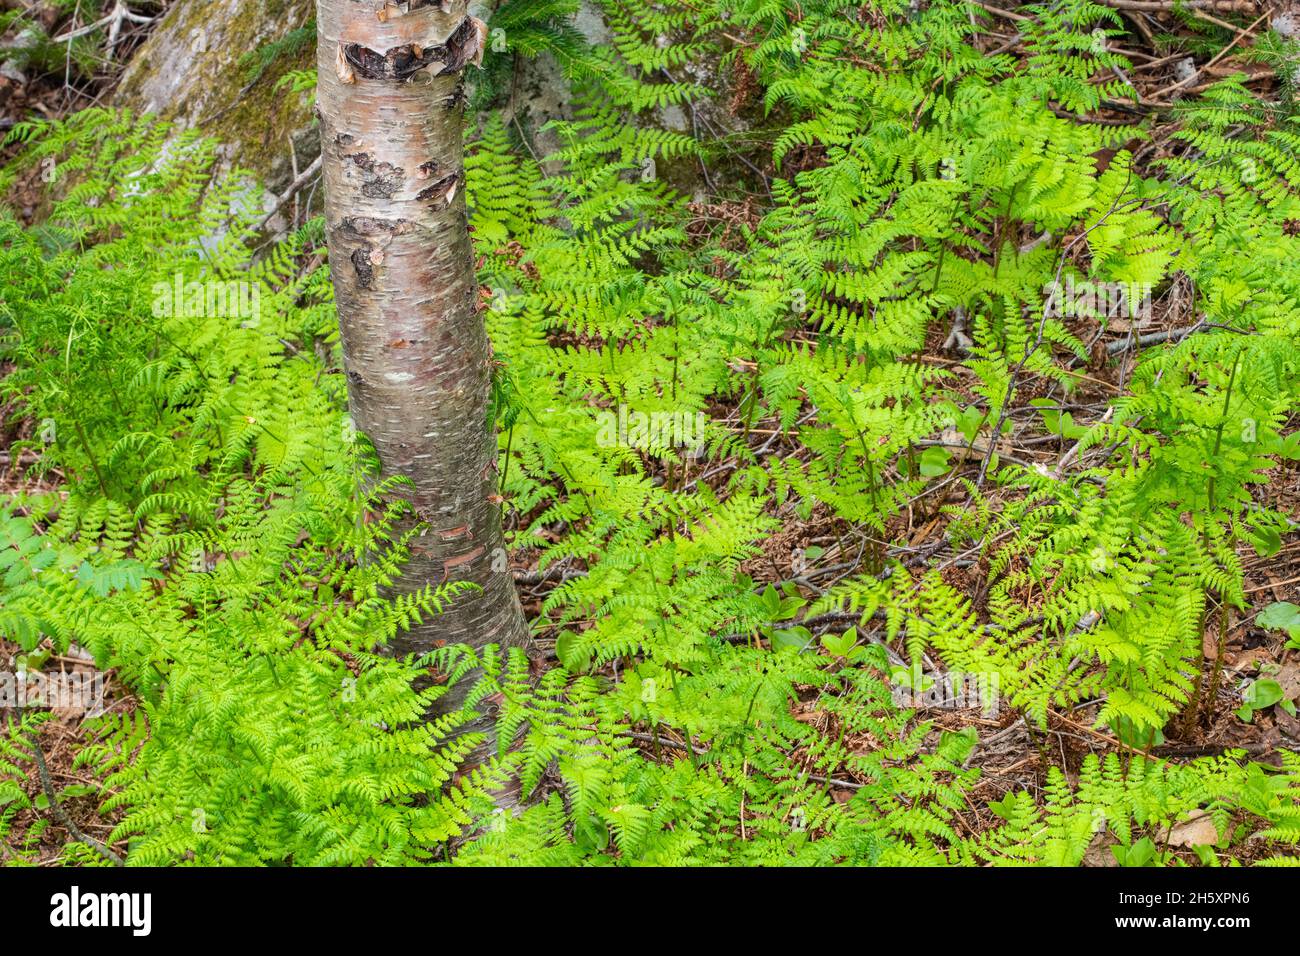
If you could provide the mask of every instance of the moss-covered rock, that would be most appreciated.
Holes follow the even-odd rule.
[[[223,163],[249,170],[271,191],[281,191],[292,178],[291,142],[301,170],[319,154],[318,135],[308,96],[284,88],[275,89],[277,79],[290,69],[310,69],[314,64],[314,41],[279,59],[254,80],[254,68],[240,62],[244,57],[311,23],[315,8],[314,0],[187,0],[172,7],[132,59],[115,94],[116,103],[140,112],[148,112],[199,130],[221,143]]]

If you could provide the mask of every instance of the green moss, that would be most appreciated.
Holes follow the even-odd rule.
[[[164,119],[198,129],[224,144],[226,159],[268,181],[282,178],[288,164],[290,138],[311,127],[314,121],[308,97],[285,88],[275,89],[277,79],[290,69],[310,69],[314,64],[314,43],[299,47],[290,54],[277,57],[252,83],[244,61],[248,54],[277,41],[310,22],[315,11],[312,0],[266,0],[256,3],[213,0],[207,4],[189,3],[173,6],[162,23],[133,60],[116,95],[117,102],[137,110],[151,109]],[[206,50],[190,51],[201,30],[206,37]]]
[[[231,158],[236,164],[257,174],[263,179],[269,178],[278,162],[287,161],[290,140],[296,134],[315,124],[308,95],[293,92],[286,87],[276,90],[276,81],[289,69],[309,69],[314,64],[314,50],[304,52],[292,59],[283,59],[241,94],[242,87],[232,93],[233,103],[202,126],[206,134],[231,147]]]

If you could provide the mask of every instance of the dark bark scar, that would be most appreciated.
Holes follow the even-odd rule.
[[[468,100],[465,94],[465,85],[463,79],[458,79],[457,83],[453,91],[445,97],[442,105],[445,110],[452,111],[462,107],[467,104]]]
[[[469,62],[478,56],[478,31],[471,18],[466,18],[447,40],[445,45],[422,48],[412,43],[396,47],[382,54],[356,43],[343,45],[343,57],[358,78],[377,80],[404,80],[427,68],[434,77],[459,72]]]
[[[374,277],[374,269],[371,259],[371,247],[363,246],[353,251],[350,257],[356,274],[359,287],[368,290],[372,288]]]
[[[405,181],[405,174],[402,169],[390,163],[377,161],[369,153],[361,152],[344,156],[361,170],[363,178],[361,193],[368,198],[376,198],[391,199],[393,195],[402,189]]]
[[[417,194],[417,200],[423,202],[430,202],[434,209],[444,209],[450,206],[460,188],[462,177],[462,173],[458,171],[440,178]]]

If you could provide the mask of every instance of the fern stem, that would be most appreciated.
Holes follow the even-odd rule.
[[[111,497],[104,478],[96,458],[89,444],[79,420],[74,417],[72,421],[74,429],[89,460],[102,492],[105,498]]]
[[[1215,436],[1215,441],[1211,458],[1217,461],[1221,452],[1222,438],[1232,397],[1235,380],[1241,356],[1241,351],[1239,348],[1234,360],[1225,392],[1224,402]],[[1216,504],[1216,476],[1211,472],[1207,486],[1207,494],[1209,510],[1208,517],[1212,520]]]

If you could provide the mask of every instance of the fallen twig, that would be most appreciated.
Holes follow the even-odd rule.
[[[28,737],[37,766],[42,788],[50,804],[51,809],[60,822],[74,839],[90,847],[115,866],[125,866],[125,860],[108,846],[96,839],[85,834],[70,817],[62,806],[55,791],[49,770],[44,757],[42,747],[34,734],[29,734]]]

